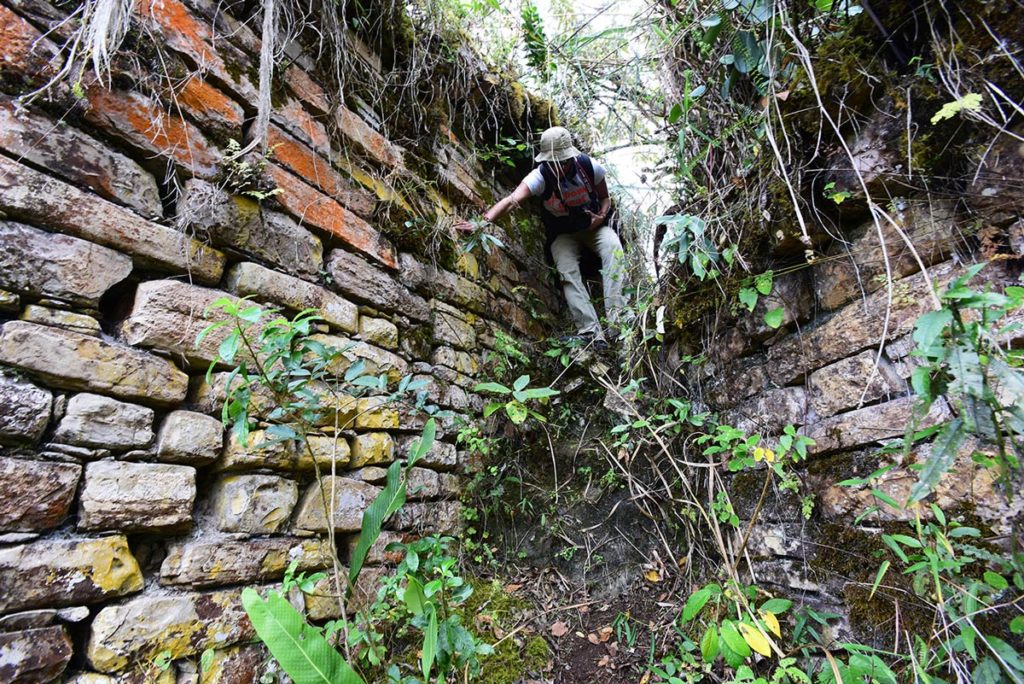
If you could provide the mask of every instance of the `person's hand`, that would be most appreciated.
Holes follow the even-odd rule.
[[[596,229],[601,226],[605,219],[605,215],[599,213],[595,213],[585,209],[586,213],[591,217],[590,231],[596,230]]]
[[[463,219],[455,222],[453,226],[457,231],[465,233],[471,233],[477,229],[477,225],[474,225],[474,223],[468,220]]]

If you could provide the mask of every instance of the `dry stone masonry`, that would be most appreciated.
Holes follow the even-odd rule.
[[[288,314],[317,309],[317,340],[343,350],[332,370],[342,373],[356,361],[394,381],[409,375],[425,381],[432,402],[461,415],[483,406],[471,389],[496,331],[537,336],[543,329],[527,312],[522,284],[549,303],[541,257],[502,233],[507,250],[484,257],[442,260],[398,249],[388,236],[403,230],[400,216],[475,212],[503,189],[474,160],[471,140],[442,126],[435,139],[404,148],[389,140],[354,94],[343,104],[317,77],[312,56],[294,43],[275,91],[265,180],[278,190],[259,201],[226,185],[228,140],[243,142],[258,99],[259,36],[208,0],[143,0],[134,4],[131,35],[161,44],[161,59],[177,75],[174,93],[153,86],[130,60],[118,61],[110,88],[87,76],[76,95],[63,83],[29,106],[18,100],[59,71],[58,45],[69,33],[65,12],[43,0],[0,0],[0,457],[0,681],[173,682],[178,665],[161,674],[152,661],[164,652],[188,671],[203,651],[213,649],[212,666],[198,679],[204,684],[257,681],[267,660],[239,603],[242,586],[275,586],[293,560],[301,572],[345,565],[355,545],[362,513],[383,485],[387,465],[404,455],[424,424],[424,416],[383,404],[379,397],[337,397],[337,409],[354,427],[336,431],[332,420],[301,449],[285,442],[264,448],[265,423],[243,444],[220,425],[228,368],[205,374],[228,330],[220,330],[196,344],[197,335],[220,315],[208,309],[216,300],[245,298]],[[431,531],[452,531],[460,524],[460,482],[471,463],[458,451],[451,418],[442,421],[438,441],[410,476],[409,503],[370,552],[370,564],[395,563],[385,544]],[[322,597],[307,597],[308,614],[316,620],[336,616],[339,606],[326,585]],[[315,464],[328,471],[335,516],[329,518],[313,478]],[[275,407],[272,396],[255,392],[252,414],[264,422]],[[321,532],[337,531],[341,558],[335,559]],[[545,125],[505,113],[522,131]],[[364,582],[353,601],[366,601],[371,587]]]

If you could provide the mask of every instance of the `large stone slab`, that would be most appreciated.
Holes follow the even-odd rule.
[[[387,464],[394,460],[395,451],[393,437],[387,432],[369,432],[358,434],[352,438],[352,452],[350,466],[354,468],[366,465]]]
[[[323,268],[323,246],[319,239],[285,214],[265,210],[255,200],[232,194],[207,181],[192,179],[185,184],[185,188],[177,206],[177,228],[189,234],[194,233],[216,246],[238,250],[280,267],[290,273],[314,276]]]
[[[472,350],[476,348],[477,342],[476,332],[471,322],[466,320],[464,315],[456,309],[438,300],[430,302],[433,310],[432,339],[436,343],[466,350]]]
[[[196,494],[195,469],[189,466],[111,461],[98,461],[87,465],[80,503],[78,528],[86,530],[117,530],[129,532],[176,532],[190,529],[192,522],[192,509]]]
[[[308,487],[297,509],[295,524],[297,529],[319,532],[326,532],[330,523],[337,532],[353,532],[361,529],[362,515],[381,490],[373,485],[343,477],[324,477],[322,494],[319,484],[315,482]],[[333,494],[333,520],[328,522],[329,515],[324,506],[324,499],[331,501]]]
[[[176,463],[199,466],[213,462],[220,454],[223,444],[223,427],[221,421],[206,415],[190,411],[178,410],[167,415],[161,426],[157,441],[157,459],[163,462]]]
[[[67,235],[49,233],[26,225],[0,220],[0,241],[5,247],[0,253],[0,286],[12,291],[43,297],[51,297],[86,306],[95,306],[101,297],[110,287],[126,278],[132,272],[132,262],[129,257],[99,245]]]
[[[51,308],[30,304],[25,307],[18,319],[43,325],[63,328],[72,331],[96,337],[100,337],[102,333],[102,328],[98,320],[91,316],[61,309]]]
[[[234,475],[221,478],[214,487],[212,502],[217,527],[224,532],[243,532],[257,534],[268,534],[280,531],[287,525],[298,498],[298,486],[295,481],[273,475]]]
[[[340,352],[337,358],[330,363],[330,371],[340,376],[355,362],[361,360],[365,363],[364,373],[371,375],[387,374],[389,382],[396,382],[409,373],[409,364],[403,358],[392,352],[381,349],[361,341],[355,341],[343,336],[333,335],[312,335],[312,339]]]
[[[4,492],[0,500],[0,532],[38,532],[56,527],[66,518],[76,492],[82,469],[80,465],[68,463],[56,463],[0,457],[0,491]]]
[[[274,271],[253,263],[241,263],[231,267],[226,276],[226,283],[229,289],[240,296],[253,296],[258,300],[277,304],[296,312],[313,308],[329,325],[352,334],[358,331],[358,310],[354,304],[327,289],[292,276]]]
[[[128,206],[146,218],[158,218],[163,214],[156,180],[132,160],[76,129],[34,111],[23,110],[16,113],[14,102],[0,98],[0,147],[11,156],[45,168],[73,183],[86,186],[105,198]]]
[[[73,645],[69,634],[63,626],[51,626],[17,632],[0,633],[0,681],[16,684],[34,682],[47,682],[54,681],[63,673],[71,659],[73,652]]]
[[[122,336],[129,344],[169,352],[181,358],[192,367],[204,369],[217,358],[219,345],[235,330],[234,322],[219,309],[211,310],[211,304],[222,298],[232,298],[226,293],[173,280],[160,280],[141,283],[137,290],[131,313],[121,327]],[[196,342],[201,332],[210,324],[219,321],[232,321],[204,337],[197,347]],[[259,328],[252,328],[250,333],[257,336]]]
[[[20,321],[9,321],[0,328],[0,362],[20,368],[54,387],[71,390],[91,391],[154,405],[177,404],[185,398],[189,378],[169,361],[94,337],[56,328]]]
[[[251,639],[255,634],[241,604],[241,591],[219,591],[207,593],[192,593],[162,596],[141,596],[121,604],[102,608],[93,621],[85,655],[96,670],[109,673],[123,671],[135,662],[151,662],[160,652],[168,651],[172,660],[196,655],[208,648],[222,648]]]
[[[55,441],[78,446],[102,448],[116,450],[143,449],[153,441],[153,429],[154,413],[152,409],[89,393],[80,393],[71,398],[54,436]]]
[[[918,273],[893,283],[891,303],[887,287],[874,292],[863,301],[847,305],[825,322],[811,330],[793,334],[770,348],[765,369],[772,381],[781,386],[791,384],[803,378],[806,373],[880,343],[884,328],[887,340],[893,340],[911,331],[918,317],[933,308],[932,300],[924,274]],[[928,270],[933,286],[940,289],[957,275],[958,270],[950,261]]]
[[[768,390],[728,411],[723,414],[722,423],[731,425],[748,434],[758,433],[765,435],[780,434],[787,425],[801,426],[807,421],[807,395],[803,386]]]
[[[390,527],[401,530],[414,530],[418,532],[452,533],[458,530],[461,525],[462,505],[451,500],[426,503],[408,503],[397,512],[389,523]]]
[[[326,267],[332,278],[332,287],[355,301],[365,303],[388,312],[399,312],[416,320],[429,321],[431,312],[430,307],[424,299],[413,294],[377,265],[373,265],[357,255],[341,250],[332,250],[328,256]]]
[[[4,407],[0,415],[0,443],[34,442],[41,437],[49,421],[51,411],[52,397],[50,392],[11,374],[0,373],[0,406]]]
[[[144,585],[139,566],[131,552],[124,536],[118,535],[92,539],[62,540],[47,540],[0,549],[0,612],[7,612],[32,608],[72,606],[90,604],[140,591]]]
[[[166,272],[189,274],[195,281],[214,283],[219,281],[224,265],[224,254],[172,229],[149,221],[125,208],[5,158],[0,158],[0,208],[12,218],[53,228],[62,232],[109,247],[130,255],[138,265]]]
[[[235,584],[248,584],[280,579],[293,561],[299,561],[295,571],[316,570],[331,566],[331,549],[327,539],[259,538],[238,541],[199,541],[171,545],[161,567],[160,582],[167,585],[189,585],[196,588],[204,588]]]
[[[868,403],[887,396],[893,397],[906,392],[908,387],[884,356],[879,361],[876,369],[876,352],[867,350],[813,372],[808,379],[810,405],[819,419],[825,418],[845,410],[857,407],[860,403]]]
[[[954,201],[929,200],[910,203],[906,201],[891,215],[895,224],[882,219],[878,225],[872,220],[856,228],[848,240],[834,246],[827,252],[830,258],[813,267],[814,285],[819,305],[825,309],[832,310],[866,293],[871,293],[885,286],[887,258],[892,279],[898,279],[920,270],[919,258],[926,267],[950,257],[956,249],[960,232],[956,219]],[[913,249],[907,243],[907,239],[912,243]]]
[[[840,414],[801,428],[800,432],[814,440],[815,444],[807,448],[810,454],[821,454],[844,449],[850,449],[885,440],[903,436],[912,422],[916,397],[908,396],[880,404]],[[952,415],[944,400],[939,399],[932,406],[928,413],[912,426],[916,430],[925,429],[949,419]]]

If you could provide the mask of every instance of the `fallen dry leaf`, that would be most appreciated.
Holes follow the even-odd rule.
[[[649,669],[642,677],[639,681],[639,684],[648,684],[650,680],[651,676],[651,672]]]
[[[611,660],[610,656],[604,655],[597,663],[598,667],[607,667]]]
[[[600,643],[598,635],[594,633],[589,633],[586,638],[592,644],[596,645]]]
[[[659,572],[655,569],[652,569],[645,571],[644,576],[649,582],[656,583],[661,581],[661,576]]]
[[[557,621],[551,625],[550,629],[550,633],[556,638],[560,638],[567,634],[569,630],[568,626],[565,622],[561,621]]]
[[[607,626],[602,628],[598,631],[598,637],[601,642],[607,642],[612,634],[613,630],[611,626]]]
[[[522,588],[523,584],[508,584],[505,588],[506,591],[510,593],[514,592]]]

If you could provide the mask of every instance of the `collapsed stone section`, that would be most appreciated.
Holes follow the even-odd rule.
[[[471,388],[497,333],[539,335],[544,329],[526,310],[525,283],[543,303],[555,301],[544,283],[542,259],[502,232],[506,250],[478,259],[468,254],[445,266],[395,248],[385,203],[424,217],[448,213],[451,207],[481,207],[484,197],[502,192],[475,161],[471,144],[446,129],[423,150],[403,150],[361,114],[363,106],[333,106],[301,56],[288,66],[272,112],[266,176],[278,190],[264,194],[226,185],[230,139],[240,141],[257,99],[258,35],[205,0],[136,2],[131,22],[165,46],[167,64],[182,76],[171,86],[129,88],[148,79],[136,66],[115,63],[114,88],[86,81],[76,96],[59,84],[44,106],[19,107],[18,99],[60,68],[55,38],[66,36],[65,13],[45,3],[0,3],[0,412],[0,680],[16,682],[108,674],[128,683],[151,676],[154,657],[195,658],[209,647],[215,651],[203,683],[258,680],[267,660],[239,603],[241,586],[273,587],[293,561],[302,572],[344,565],[357,541],[362,512],[385,484],[387,466],[406,455],[426,417],[373,396],[330,396],[333,409],[305,445],[265,444],[276,401],[267,391],[255,391],[251,404],[256,426],[244,444],[220,425],[229,367],[205,374],[228,330],[218,330],[196,345],[197,334],[224,315],[210,307],[223,297],[287,315],[317,309],[316,340],[342,350],[331,370],[340,374],[361,361],[369,373],[424,380],[429,401],[453,413],[439,421],[438,440],[410,474],[409,501],[375,545],[349,608],[373,599],[375,581],[396,558],[384,545],[459,527],[461,481],[472,464],[456,443],[456,419],[483,407]],[[339,617],[335,588],[326,583],[304,601],[311,620]],[[330,520],[314,475],[318,466],[335,501]],[[330,527],[337,532],[340,554],[336,558],[321,534]],[[409,159],[435,159],[416,171]]]

